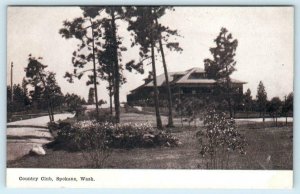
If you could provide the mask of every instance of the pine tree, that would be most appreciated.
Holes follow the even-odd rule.
[[[78,49],[73,52],[72,62],[74,67],[73,73],[66,72],[65,76],[69,82],[73,83],[73,77],[80,79],[87,72],[91,71],[93,73],[87,77],[91,78],[86,85],[93,84],[94,88],[95,99],[96,109],[96,114],[97,120],[99,117],[98,92],[97,88],[97,84],[100,84],[97,80],[98,75],[97,74],[97,60],[98,56],[97,55],[101,49],[101,42],[100,37],[102,36],[101,25],[102,19],[97,18],[99,9],[82,8],[83,12],[83,16],[76,18],[72,21],[64,21],[63,25],[64,27],[58,31],[63,37],[67,39],[74,38],[80,40],[81,44],[78,45]],[[93,68],[89,69],[84,68],[90,63]],[[77,69],[81,69],[80,73]]]
[[[248,88],[244,95],[244,99],[245,107],[247,115],[248,118],[249,112],[251,110],[253,103],[251,92],[252,91]]]
[[[180,51],[180,53],[183,49],[179,47],[179,43],[177,42],[169,42],[168,37],[173,36],[171,35],[179,36],[176,30],[172,30],[167,27],[162,25],[158,22],[158,18],[164,15],[166,10],[166,7],[161,6],[159,7],[153,7],[153,11],[155,22],[156,28],[158,35],[159,50],[161,54],[164,71],[166,88],[167,92],[168,110],[168,127],[173,127],[173,116],[172,111],[173,107],[172,102],[172,95],[170,86],[169,81],[168,71],[164,52],[163,43],[163,39],[165,43],[166,41],[166,46],[171,50]],[[168,7],[168,9],[173,9],[170,7]]]
[[[145,73],[143,67],[145,62],[151,59],[152,69],[149,75],[153,81],[154,89],[154,98],[156,114],[158,128],[160,128],[161,121],[159,111],[158,94],[156,80],[156,73],[155,50],[161,53],[162,60],[165,78],[165,85],[167,93],[168,109],[168,126],[172,127],[173,123],[172,108],[173,108],[172,101],[172,96],[169,81],[168,71],[165,56],[163,45],[165,44],[168,49],[176,51],[183,51],[180,47],[178,42],[170,42],[168,37],[174,36],[178,36],[177,30],[172,30],[165,26],[159,23],[159,19],[165,14],[167,9],[172,9],[171,7],[157,6],[150,6],[148,7],[132,7],[127,9],[127,15],[129,23],[129,30],[133,31],[133,34],[135,39],[131,46],[140,45],[140,53],[139,51],[140,58],[139,62],[132,61],[126,64],[126,68],[130,71],[134,69],[141,73]]]
[[[210,51],[213,56],[213,59],[204,59],[205,70],[207,74],[208,78],[217,80],[220,91],[224,93],[225,99],[227,101],[229,109],[230,117],[233,117],[232,96],[232,91],[230,75],[236,70],[235,68],[236,62],[234,59],[236,49],[238,45],[237,39],[233,39],[231,32],[228,35],[228,31],[226,28],[222,28],[219,34],[215,40],[216,47],[210,48]]]
[[[260,115],[262,115],[263,119],[263,123],[265,120],[265,116],[267,100],[267,94],[265,88],[265,87],[262,81],[260,81],[257,89],[257,93],[256,97],[258,105],[259,111],[260,111]]]
[[[129,25],[128,30],[132,30],[134,33],[135,42],[134,40],[133,45],[140,45],[140,50],[139,54],[141,58],[141,61],[144,61],[151,58],[152,70],[151,74],[153,83],[154,97],[153,95],[155,106],[156,120],[157,128],[162,130],[162,123],[160,115],[159,107],[158,92],[156,76],[156,69],[154,49],[157,38],[158,33],[157,32],[157,28],[155,28],[153,9],[152,7],[132,7],[128,12],[129,18],[135,17],[135,20],[129,20]],[[139,63],[135,66],[134,61],[126,64],[127,69],[135,68],[136,69],[140,69],[143,64],[142,62]]]

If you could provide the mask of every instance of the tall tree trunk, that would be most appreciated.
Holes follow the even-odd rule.
[[[47,110],[48,108],[48,113],[50,121],[51,122],[55,121],[54,120],[54,118],[51,108],[51,103],[50,96],[46,88],[46,83],[41,74],[39,73],[40,78],[42,82],[43,86],[45,89],[46,96],[47,100],[47,106],[48,104]]]
[[[115,113],[115,122],[118,123],[120,122],[120,105],[119,96],[120,78],[119,68],[118,55],[118,48],[116,31],[115,16],[114,7],[112,7],[110,8],[112,30],[113,45],[114,67],[114,95]]]
[[[109,96],[110,110],[110,114],[112,115],[113,114],[112,99],[112,94],[113,96],[112,91],[112,84],[113,86],[112,81],[112,76],[110,71],[108,74],[109,78],[108,76],[109,84]]]
[[[284,107],[285,111],[285,118],[286,116],[285,123],[287,127],[287,123],[288,111],[287,104],[286,106],[287,102],[286,104],[287,97],[285,95],[285,100],[284,105],[285,109]]]
[[[168,76],[168,72],[166,63],[165,58],[163,47],[161,37],[159,39],[159,45],[161,53],[163,65],[165,78],[167,90],[168,96],[168,125],[166,126],[170,127],[174,127],[173,121],[172,108],[172,96],[169,81]],[[158,27],[158,21],[156,17],[155,20],[157,29]],[[161,34],[160,30],[159,33]]]
[[[51,119],[53,123],[54,121],[54,110],[51,98],[49,99],[50,101],[50,105],[51,115]]]
[[[231,77],[227,76],[226,81],[226,85],[227,89],[226,87],[227,92],[226,90],[227,94],[227,99],[229,108],[230,118],[233,118],[233,114],[231,101],[230,86],[230,78]],[[228,72],[228,68],[226,65],[226,72]]]
[[[263,122],[265,122],[265,107],[262,114],[263,116]]]
[[[97,79],[96,66],[95,51],[94,34],[93,27],[91,24],[92,32],[92,44],[93,60],[93,77],[95,97],[96,111],[96,118],[97,116],[96,120],[99,121],[99,107],[98,102],[99,104],[98,97],[97,86],[97,82],[96,77]],[[91,23],[92,25],[92,20]]]
[[[51,113],[49,101],[48,100],[47,106],[47,110],[49,118],[50,124],[52,122],[52,118]]]
[[[159,110],[158,92],[157,86],[156,73],[155,61],[154,50],[154,42],[152,34],[151,35],[151,51],[152,67],[153,78],[154,92],[155,109],[156,115],[156,119],[157,127],[158,129],[162,129],[162,123]]]
[[[227,95],[228,110],[230,115],[230,118],[234,118],[233,117],[232,105],[230,95],[228,90],[226,95]]]

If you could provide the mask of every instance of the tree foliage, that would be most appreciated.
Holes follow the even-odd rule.
[[[75,112],[75,117],[78,117],[83,114],[85,109],[82,105],[84,104],[84,100],[79,96],[73,93],[71,94],[67,93],[64,98],[64,100],[67,106],[67,110],[71,112]]]
[[[158,7],[152,6],[146,7],[129,7],[126,13],[129,24],[128,30],[132,31],[132,35],[134,38],[132,41],[132,46],[139,46],[139,55],[140,59],[137,63],[133,60],[126,64],[126,68],[130,71],[134,69],[141,73],[144,73],[144,66],[148,64],[152,64],[152,70],[149,74],[149,78],[153,80],[154,92],[155,111],[156,113],[157,127],[162,128],[159,110],[158,93],[157,88],[156,75],[155,53],[154,49],[161,52],[162,56],[168,91],[169,91],[168,74],[165,60],[163,52],[162,41],[164,41],[169,49],[179,51],[183,50],[179,46],[179,42],[168,42],[169,37],[172,35],[178,35],[176,30],[172,30],[162,24],[158,23],[158,19],[162,17],[165,13],[168,8],[163,6]],[[169,110],[169,125],[172,126],[173,125],[172,118],[172,105],[171,98],[168,98]],[[159,46],[156,44],[159,43]]]
[[[281,113],[282,103],[282,102],[279,97],[274,97],[270,100],[271,101],[267,103],[267,110],[270,115],[270,116],[275,117],[276,117]]]
[[[287,116],[289,113],[290,112],[294,111],[293,110],[293,92],[291,92],[291,94],[290,92],[286,98],[285,96],[285,103],[284,101],[282,110],[283,114]]]
[[[259,108],[260,112],[261,111],[265,110],[266,106],[265,108],[267,101],[267,93],[265,89],[265,87],[262,81],[260,81],[257,89],[257,93],[256,97]]]
[[[231,83],[230,75],[236,70],[235,66],[236,62],[234,58],[238,44],[238,40],[233,38],[232,34],[227,32],[229,31],[225,28],[221,28],[220,33],[214,41],[216,43],[216,47],[209,48],[214,59],[205,59],[204,62],[205,69],[208,78],[217,80],[218,85],[220,90],[225,93],[225,100],[227,101],[229,108],[230,116],[233,117],[232,106],[232,92],[233,94]]]
[[[26,80],[23,82],[30,85],[34,88],[30,93],[33,103],[36,103],[37,107],[39,105],[45,104],[43,103],[46,102],[50,120],[50,122],[54,122],[54,110],[55,102],[60,102],[62,101],[58,100],[62,98],[62,94],[61,89],[56,82],[55,73],[47,71],[44,69],[48,66],[42,64],[40,61],[42,58],[40,57],[36,59],[36,58],[29,55],[29,62],[26,68],[25,67],[26,76]]]
[[[102,50],[101,43],[102,30],[101,29],[102,19],[97,18],[95,14],[99,11],[99,7],[85,7],[87,8],[82,8],[83,12],[83,16],[76,18],[71,21],[63,21],[63,28],[60,29],[59,32],[62,36],[67,39],[74,38],[80,41],[81,43],[77,45],[77,50],[73,51],[72,63],[74,68],[72,73],[66,71],[65,77],[68,81],[72,83],[74,77],[81,79],[83,75],[87,72],[92,72],[92,74],[88,75],[89,79],[87,82],[87,85],[92,84],[94,85],[95,96],[97,117],[99,116],[98,97],[97,84],[100,84],[97,80],[97,66],[100,64],[97,64],[98,53]],[[88,68],[86,67],[88,64],[92,66]]]
[[[24,91],[23,87],[19,84],[14,84],[13,87],[13,99],[11,99],[12,92],[11,90],[11,86],[7,86],[7,111],[10,113],[27,110],[29,107],[31,102],[27,95],[26,91]]]
[[[226,119],[226,114],[223,112],[217,112],[214,108],[210,107],[206,111],[204,119],[204,130],[198,131],[196,135],[198,139],[200,146],[200,153],[205,159],[205,157],[209,158],[206,167],[214,169],[218,168],[223,169],[229,167],[230,156],[232,152],[237,152],[243,155],[246,154],[246,148],[247,144],[246,139],[238,130],[234,119]]]
[[[89,6],[81,7],[83,11],[83,17],[77,18],[71,22],[65,21],[64,26],[60,31],[63,37],[68,38],[75,38],[81,40],[82,44],[78,44],[78,51],[85,50],[79,54],[75,50],[72,60],[74,68],[74,72],[71,73],[67,72],[65,76],[71,83],[73,78],[74,77],[81,78],[85,72],[90,70],[77,71],[78,68],[84,68],[89,62],[93,62],[92,74],[88,76],[89,78],[87,85],[94,84],[97,115],[99,115],[98,106],[98,94],[97,90],[98,78],[107,80],[109,84],[108,88],[110,97],[114,96],[115,110],[115,119],[118,124],[120,117],[119,89],[121,84],[125,82],[125,79],[122,75],[121,71],[123,70],[121,62],[121,52],[126,50],[126,48],[121,46],[121,39],[118,35],[116,21],[123,18],[125,7],[103,6],[99,6],[93,7]]]
[[[248,116],[248,112],[251,111],[253,111],[253,104],[254,104],[253,102],[253,98],[251,94],[251,89],[250,91],[249,87],[245,93],[244,92],[243,99],[245,110],[247,112],[247,116]]]

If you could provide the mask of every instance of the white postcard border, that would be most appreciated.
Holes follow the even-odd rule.
[[[7,168],[7,187],[12,188],[155,188],[176,189],[183,188],[196,189],[200,188],[211,189],[246,189],[292,189],[293,185],[293,170],[160,170],[112,169],[55,169]],[[80,177],[84,177],[89,181],[82,181]],[[57,177],[61,178],[63,180],[58,181]],[[71,180],[71,178],[76,178],[77,181]]]

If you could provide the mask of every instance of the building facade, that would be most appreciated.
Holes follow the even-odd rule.
[[[214,100],[219,101],[223,100],[225,95],[218,94],[217,89],[218,85],[216,80],[212,79],[208,79],[206,73],[204,69],[198,68],[192,68],[185,71],[179,72],[169,72],[168,76],[172,95],[173,101],[177,99],[198,98],[206,102]],[[153,87],[153,83],[152,79],[144,79],[145,83],[131,91],[131,92],[127,97],[127,103],[130,105],[137,105],[142,106],[153,105],[153,98],[154,92]],[[157,85],[159,93],[159,97],[160,105],[164,106],[168,96],[167,91],[165,80],[165,76],[166,75],[162,74],[157,77]],[[231,79],[231,88],[235,96],[239,96],[243,95],[243,85],[247,82],[240,81],[235,79]]]

